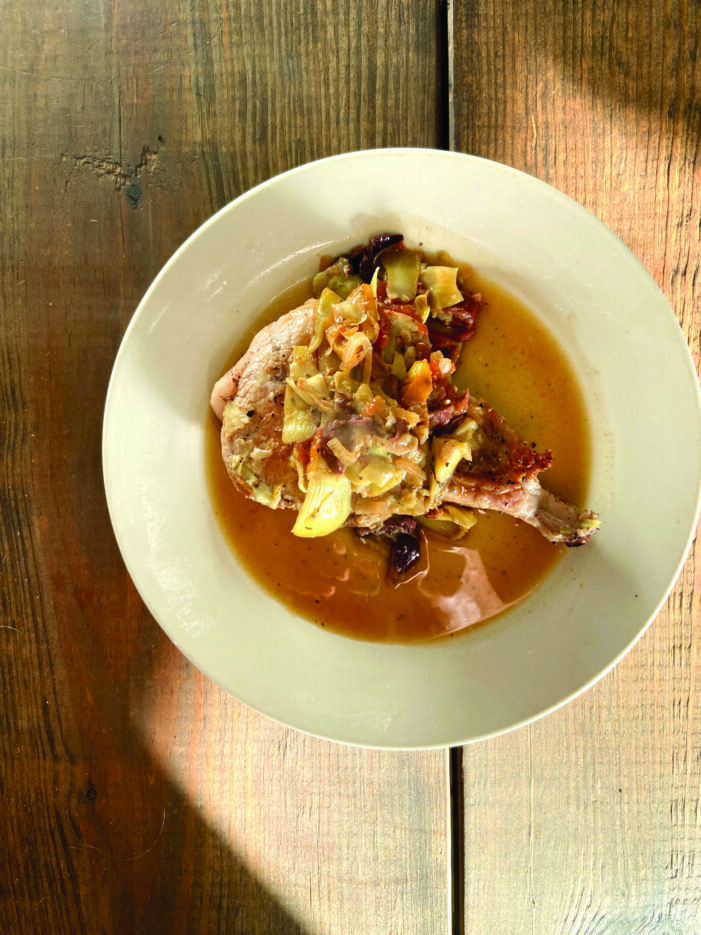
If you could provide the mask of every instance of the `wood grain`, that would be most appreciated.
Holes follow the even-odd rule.
[[[110,530],[101,481],[100,432],[107,381],[121,336],[144,290],[173,250],[208,216],[247,187],[303,161],[355,148],[391,145],[437,146],[447,137],[456,148],[521,167],[569,193],[609,224],[645,263],[671,302],[697,363],[701,352],[698,276],[700,236],[698,6],[681,0],[527,1],[313,0],[223,0],[45,4],[0,0],[4,39],[0,46],[0,473],[0,931],[4,933],[398,933],[481,932],[586,935],[698,935],[701,910],[701,741],[698,544],[652,630],[593,691],[541,723],[463,751],[464,919],[451,920],[451,855],[447,752],[383,753],[339,747],[292,732],[248,710],[200,676],[167,640],[143,606],[125,571]],[[452,63],[450,101],[441,100],[441,78]]]
[[[1,277],[0,444],[2,473],[0,671],[0,930],[4,933],[305,933],[436,933],[450,930],[447,753],[384,754],[341,747],[298,735],[244,708],[200,676],[170,644],[140,602],[120,560],[108,519],[101,478],[100,445],[102,411],[110,371],[123,331],[149,282],[176,247],[207,217],[246,188],[297,163],[353,148],[438,143],[437,4],[397,0],[293,3],[222,0],[98,3],[1,0],[4,41],[0,45],[0,237]]]
[[[571,935],[631,935],[637,933],[696,935],[701,929],[701,743],[700,556],[697,542],[664,609],[640,643],[597,687],[560,712],[514,734],[464,750],[465,933],[567,933]],[[607,223],[645,264],[671,303],[698,368],[701,351],[701,315],[698,287],[701,224],[699,138],[701,127],[701,68],[697,59],[699,29],[698,4],[687,2],[507,2],[454,2],[454,60],[451,137],[456,148],[521,168],[573,196]]]

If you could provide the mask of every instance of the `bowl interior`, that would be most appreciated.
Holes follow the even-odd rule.
[[[284,723],[332,739],[375,746],[422,747],[465,742],[513,728],[565,702],[599,677],[627,650],[655,614],[679,571],[698,517],[701,423],[697,375],[674,315],[652,279],[624,245],[589,213],[549,186],[504,166],[457,154],[418,150],[379,150],[331,158],[276,177],[233,202],[200,228],[168,262],[142,301],[126,333],[115,364],[105,411],[103,464],[110,513],[123,558],[147,606],[174,642],[202,671],[241,700]],[[235,344],[275,295],[316,271],[320,257],[356,244],[381,230],[397,230],[429,251],[444,249],[510,290],[540,315],[572,360],[583,386],[592,425],[592,474],[587,504],[602,514],[603,528],[587,548],[570,552],[533,595],[492,623],[435,643],[407,646],[372,644],[337,636],[294,616],[253,582],[236,561],[212,513],[205,469],[204,440],[209,392]]]

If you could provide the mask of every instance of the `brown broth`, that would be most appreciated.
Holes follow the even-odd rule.
[[[427,533],[420,562],[399,585],[388,577],[386,551],[359,538],[350,528],[320,539],[298,539],[289,532],[294,521],[293,511],[271,510],[241,496],[231,485],[219,450],[219,421],[209,412],[206,458],[214,510],[238,559],[260,584],[295,612],[320,625],[352,637],[375,641],[414,642],[444,636],[494,617],[532,591],[559,560],[565,547],[553,546],[531,527],[504,515],[484,511],[465,539],[455,542]],[[583,505],[587,485],[590,434],[584,404],[573,369],[554,339],[524,305],[501,288],[469,270],[463,273],[463,282],[470,290],[482,292],[484,303],[475,337],[466,344],[459,374],[474,394],[485,397],[524,439],[554,453],[554,465],[541,476],[545,486],[564,499]],[[257,328],[302,302],[309,295],[309,285],[296,287],[273,304]]]

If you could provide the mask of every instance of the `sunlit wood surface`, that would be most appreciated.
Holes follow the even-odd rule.
[[[303,736],[252,712],[208,682],[179,654],[146,611],[121,562],[107,516],[100,461],[101,419],[109,375],[123,332],[149,283],[178,245],[212,213],[254,183],[328,153],[381,146],[452,147],[522,168],[570,194],[606,222],[646,265],[672,304],[698,367],[701,325],[699,302],[701,81],[697,59],[699,9],[694,2],[486,2],[404,0],[135,2],[0,0],[0,466],[0,933],[179,933],[396,935],[698,935],[701,931],[701,668],[698,546],[693,551],[666,606],[635,649],[591,691],[561,711],[513,734],[456,751],[397,753],[348,748]],[[664,452],[654,452],[650,465],[664,485]]]
[[[464,904],[466,932],[602,935],[695,935],[701,931],[701,567],[697,543],[663,611],[633,651],[591,691],[558,713],[506,737],[467,748],[464,753]],[[543,179],[580,201],[614,230],[648,268],[676,312],[698,369],[701,350],[699,271],[701,208],[701,63],[696,61],[701,12],[695,3],[622,2],[560,3],[555,0],[470,3],[456,0],[453,144],[456,148],[515,166]],[[657,470],[664,486],[664,452],[655,452],[641,470]]]

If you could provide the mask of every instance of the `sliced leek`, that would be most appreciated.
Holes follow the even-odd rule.
[[[304,441],[314,434],[318,426],[318,417],[314,409],[305,403],[292,387],[288,385],[285,392],[283,415],[282,441],[286,444],[291,444]]]

